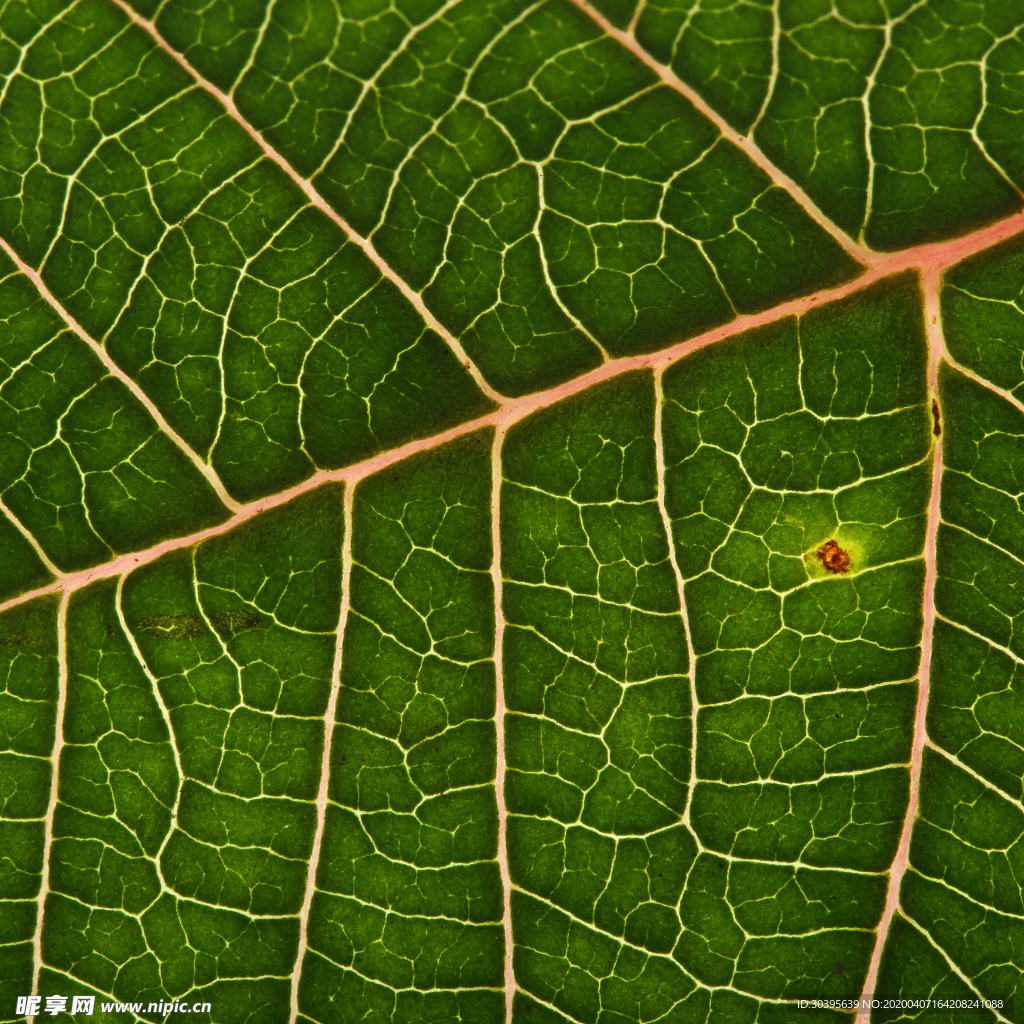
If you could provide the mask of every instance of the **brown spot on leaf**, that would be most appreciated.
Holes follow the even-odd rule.
[[[145,617],[133,624],[134,629],[145,633],[155,638],[173,640],[199,639],[206,635],[206,629],[203,621],[198,615],[175,615],[164,614]]]
[[[205,621],[198,615],[165,615],[149,616],[134,623],[134,628],[156,638],[178,641],[200,639],[208,635]],[[212,611],[209,615],[209,621],[215,630],[223,636],[230,636],[251,629],[266,628],[261,616],[246,609]]]
[[[939,404],[936,399],[933,399],[931,408],[934,422],[933,433],[936,437],[941,436],[942,430],[941,425]]]
[[[16,647],[25,645],[30,646],[38,645],[42,643],[42,638],[41,634],[22,632],[14,634],[10,634],[0,638],[0,645],[11,647]]]
[[[829,540],[818,549],[816,553],[826,571],[833,574],[842,574],[848,571],[850,564],[850,555],[834,540]]]
[[[261,616],[246,609],[233,609],[211,612],[209,616],[210,622],[219,633],[229,636],[252,629],[266,628]]]

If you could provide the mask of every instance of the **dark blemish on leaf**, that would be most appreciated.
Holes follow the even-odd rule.
[[[936,437],[941,436],[942,431],[941,429],[940,412],[938,403],[936,399],[933,399],[931,409],[934,421],[933,433]]]
[[[11,647],[24,646],[34,646],[39,644],[43,641],[41,634],[22,632],[16,634],[12,634],[5,637],[0,637],[0,645]]]
[[[219,634],[230,636],[250,629],[266,628],[261,616],[247,609],[213,611],[209,616],[210,621]]]
[[[108,637],[116,637],[118,634],[118,630],[114,625],[110,623],[105,623],[105,635]]]
[[[146,617],[134,623],[134,629],[145,633],[155,638],[176,640],[199,639],[206,635],[205,623],[198,615],[168,615],[164,614]]]
[[[184,615],[157,615],[147,617],[136,622],[133,628],[157,638],[177,641],[199,639],[207,635],[206,622],[198,615],[182,614]],[[209,621],[216,631],[223,636],[230,636],[247,630],[266,627],[262,617],[246,609],[214,611],[209,616]]]
[[[850,564],[850,554],[842,549],[834,539],[828,541],[819,548],[816,553],[826,571],[833,574],[843,574],[848,571]]]
[[[831,973],[834,975],[840,975],[844,974],[845,968],[844,964],[840,961],[837,961],[832,969]]]

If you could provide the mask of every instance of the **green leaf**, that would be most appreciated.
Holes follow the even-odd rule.
[[[845,1021],[1024,1021],[1024,235],[1020,68],[1024,8],[1014,4],[617,0],[0,0],[0,1021],[39,1011],[77,1020],[84,997],[101,1020],[156,1022],[179,1010],[218,1024],[833,1024]]]

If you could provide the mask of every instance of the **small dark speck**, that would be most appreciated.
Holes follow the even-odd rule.
[[[834,975],[840,975],[844,974],[845,969],[844,965],[841,961],[837,961],[834,966],[831,972]]]

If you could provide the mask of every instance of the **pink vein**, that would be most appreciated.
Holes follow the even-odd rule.
[[[54,746],[51,757],[51,782],[49,800],[44,822],[44,855],[40,890],[37,899],[37,918],[33,941],[33,973],[32,992],[39,995],[39,979],[43,963],[41,946],[45,900],[49,889],[49,875],[53,830],[53,821],[57,802],[59,762],[63,745],[63,726],[68,674],[66,647],[67,612],[71,591],[64,591],[58,609],[56,636],[58,652],[58,687]]]
[[[72,330],[87,343],[103,364],[108,373],[119,380],[147,410],[159,428],[186,456],[210,484],[226,507],[236,512],[240,506],[228,494],[216,473],[199,456],[170,426],[150,398],[132,378],[118,367],[104,347],[95,341],[65,309],[50,291],[38,273],[21,259],[15,251],[4,239],[0,237],[0,247],[15,264],[20,272],[30,279],[41,295]]]
[[[797,183],[773,164],[749,137],[740,134],[693,89],[684,82],[670,69],[651,56],[632,34],[617,28],[586,0],[570,0],[576,6],[601,27],[604,32],[613,38],[658,75],[664,83],[683,95],[700,113],[714,124],[722,136],[742,150],[746,156],[768,175],[774,183],[786,189],[811,218],[825,230],[855,259],[869,266],[873,254],[855,241],[824,215],[815,203]]]
[[[934,438],[931,493],[928,508],[924,555],[925,565],[924,614],[918,682],[918,692],[911,757],[909,801],[895,858],[890,868],[886,903],[876,934],[876,940],[862,992],[862,1003],[874,995],[882,956],[894,916],[899,906],[900,887],[908,866],[910,845],[918,807],[923,756],[926,740],[926,726],[935,615],[936,549],[940,512],[943,443],[941,435]],[[938,402],[938,369],[945,352],[939,304],[939,270],[933,268],[923,275],[924,307],[929,345],[929,365],[928,378],[930,397]],[[863,1008],[858,1011],[857,1024],[869,1024],[871,1011]]]
[[[784,304],[764,313],[739,317],[728,324],[658,352],[610,360],[588,373],[547,390],[516,399],[505,399],[499,410],[459,425],[439,434],[416,440],[343,469],[319,471],[292,488],[239,507],[232,517],[220,525],[189,535],[167,540],[150,548],[124,555],[107,563],[67,575],[61,580],[0,603],[0,612],[45,593],[53,592],[65,587],[74,590],[97,580],[114,576],[155,560],[168,552],[188,547],[232,530],[265,510],[280,506],[328,481],[344,481],[350,484],[416,454],[487,426],[504,427],[539,410],[631,369],[643,367],[663,367],[707,345],[785,316],[798,314],[856,292],[885,275],[869,272],[853,282]]]
[[[655,444],[657,501],[668,546],[669,559],[675,576],[688,655],[688,675],[691,703],[691,736],[690,775],[687,797],[682,819],[689,825],[692,800],[696,779],[697,725],[698,702],[695,681],[696,661],[684,591],[684,581],[676,556],[670,519],[665,502],[665,472],[663,418],[664,395],[663,378],[665,367],[660,367],[655,376]]]
[[[1024,230],[1024,210],[970,233],[944,241],[928,243],[892,253],[871,253],[869,261],[874,269],[892,268],[888,271],[917,267],[924,269],[931,268],[938,270],[946,269],[968,257],[1008,239]]]
[[[511,884],[507,850],[507,811],[504,792],[505,774],[505,747],[504,720],[506,711],[503,675],[503,638],[505,623],[503,614],[500,527],[500,505],[502,474],[501,451],[504,435],[504,429],[497,429],[492,446],[492,577],[494,592],[495,626],[496,720],[496,771],[495,784],[498,818],[498,847],[497,856],[503,891],[503,925],[505,941],[505,978],[506,1024],[512,1024],[515,989],[511,903]]]
[[[292,488],[242,506],[223,524],[186,536],[170,539],[148,549],[127,554],[104,564],[70,574],[60,580],[0,603],[0,612],[44,594],[66,589],[75,590],[99,579],[115,576],[156,560],[168,552],[188,547],[232,530],[267,509],[282,505],[328,481],[346,481],[349,485],[411,456],[488,426],[505,429],[518,420],[627,371],[642,367],[663,368],[703,347],[788,316],[797,315],[861,291],[889,274],[914,268],[937,274],[941,268],[1024,230],[1024,212],[955,242],[955,256],[948,255],[953,246],[926,246],[882,259],[855,280],[784,303],[760,313],[743,315],[722,326],[659,351],[610,360],[590,372],[549,389],[516,399],[502,399],[497,410],[433,436],[417,440],[339,470],[321,470]],[[1009,401],[1019,404],[1014,397],[1004,392]]]
[[[332,668],[332,686],[325,718],[325,729],[320,782],[316,801],[317,821],[312,851],[308,866],[306,888],[299,919],[300,932],[296,959],[291,981],[291,1001],[290,1024],[295,1024],[299,1011],[299,985],[306,952],[309,914],[316,887],[316,877],[324,832],[328,800],[329,773],[337,703],[339,693],[343,642],[350,604],[350,589],[352,558],[353,506],[353,487],[347,485],[344,496],[344,532],[342,546],[342,597],[337,633],[335,656]]]
[[[157,45],[180,65],[200,87],[218,100],[228,113],[261,149],[266,156],[278,165],[303,192],[311,203],[338,226],[354,244],[358,245],[383,275],[395,285],[415,308],[427,325],[443,338],[457,357],[472,375],[478,387],[493,401],[500,402],[503,397],[489,385],[475,365],[466,354],[459,341],[429,312],[422,299],[383,259],[370,241],[357,233],[343,218],[339,216],[319,194],[309,180],[302,177],[264,138],[239,111],[232,97],[201,76],[191,64],[165,41],[152,23],[139,15],[123,0],[110,0],[128,16],[132,22],[144,30]]]

